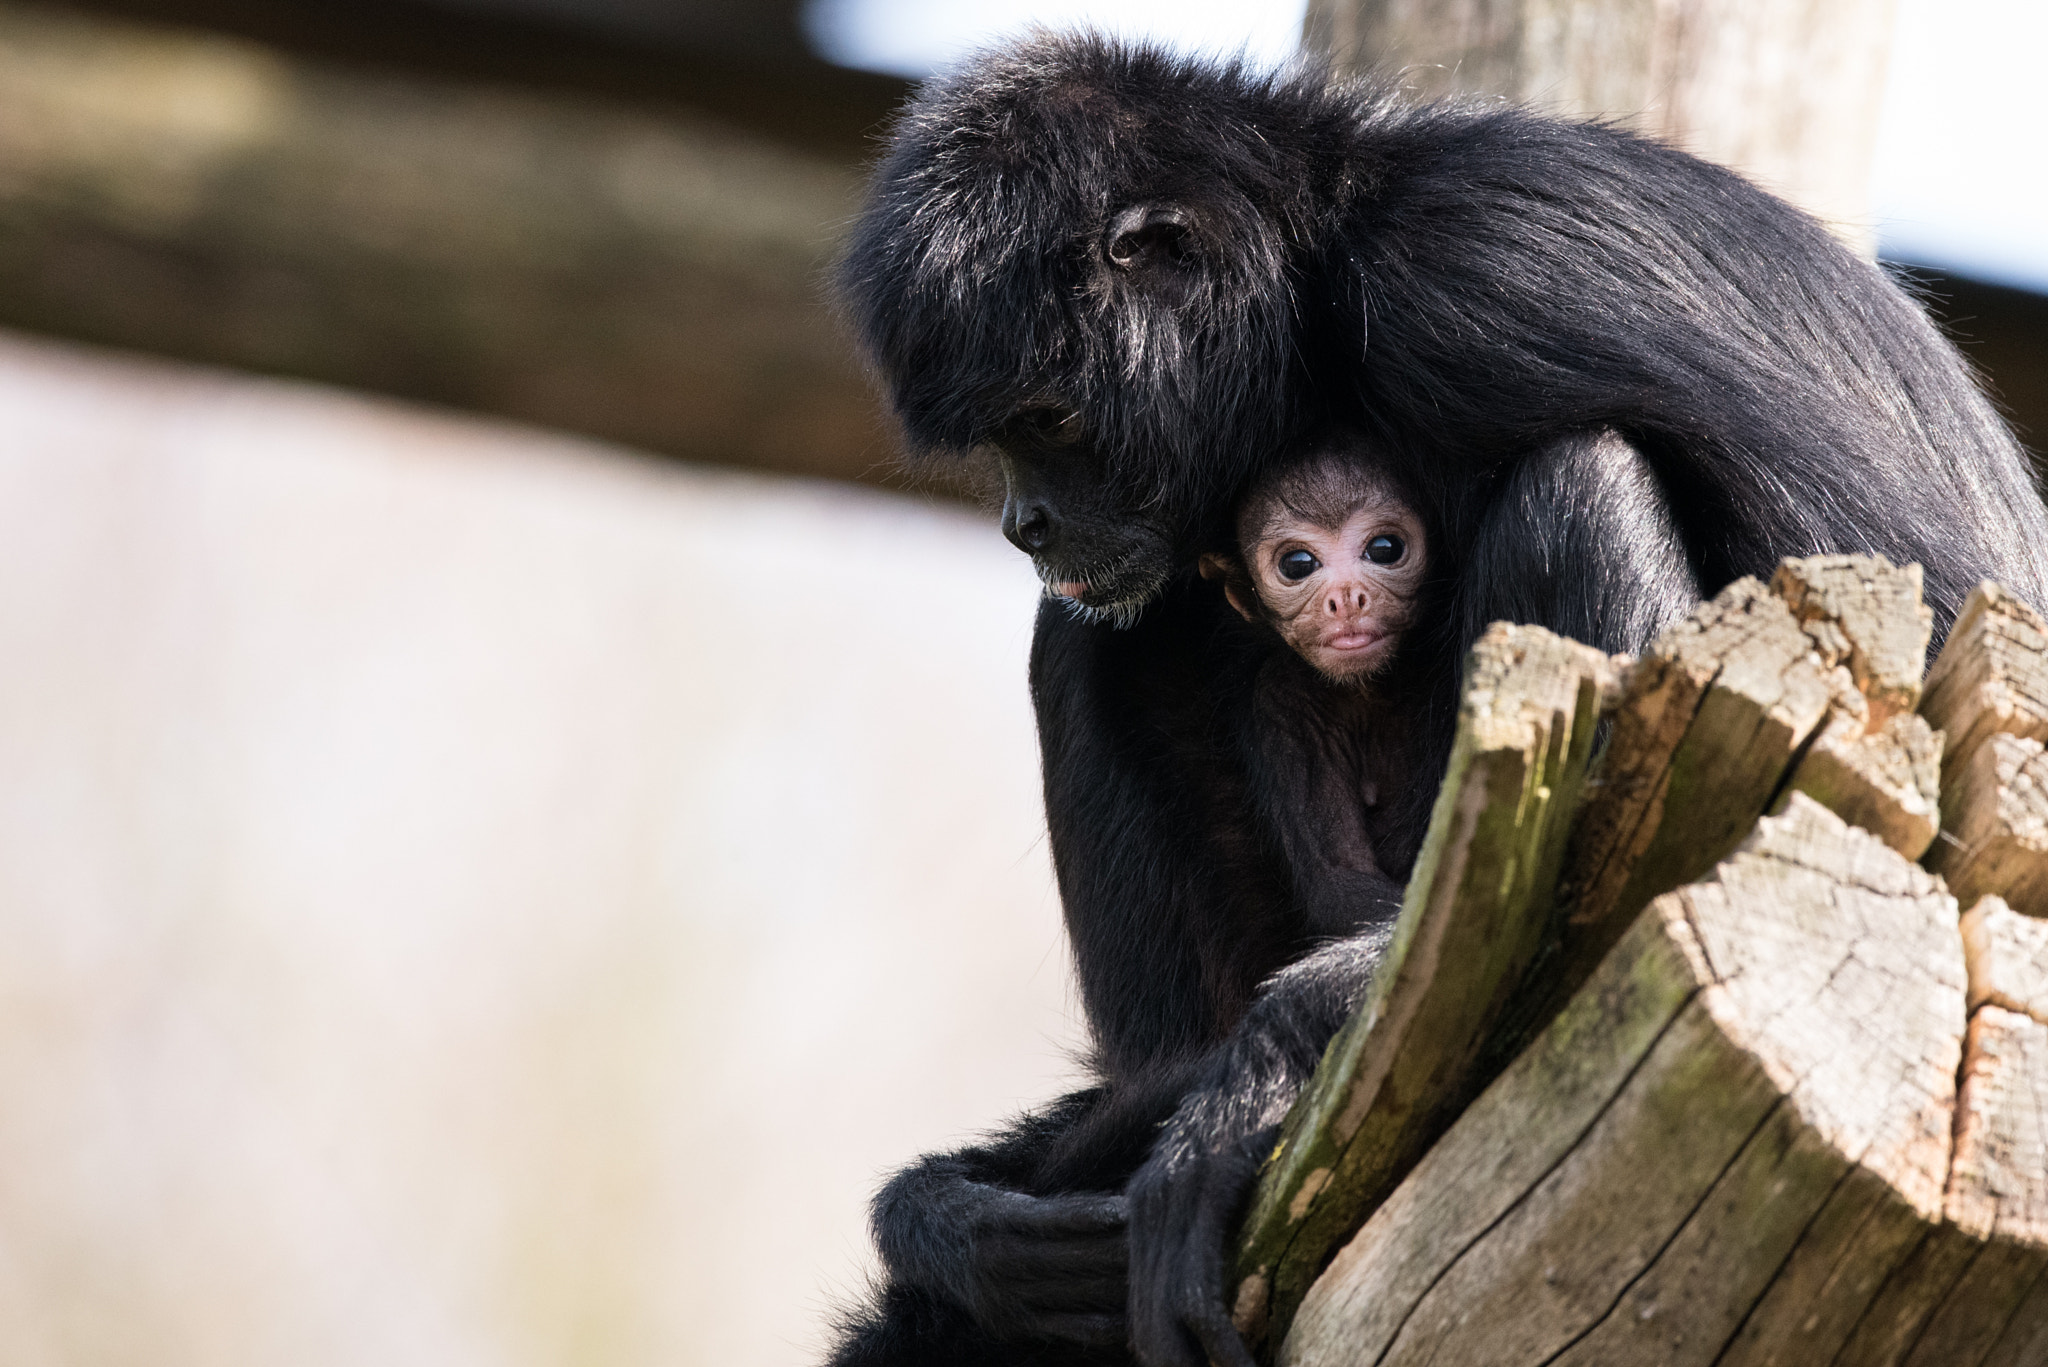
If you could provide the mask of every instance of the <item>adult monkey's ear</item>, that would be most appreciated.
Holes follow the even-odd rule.
[[[1113,216],[1104,234],[1102,251],[1105,259],[1114,270],[1150,282],[1162,282],[1192,274],[1199,265],[1198,245],[1191,215],[1182,207],[1167,201],[1131,205]]]
[[[1259,606],[1248,576],[1236,557],[1214,552],[1200,554],[1197,563],[1198,572],[1204,580],[1221,581],[1227,601],[1246,621],[1257,623],[1260,619]]]

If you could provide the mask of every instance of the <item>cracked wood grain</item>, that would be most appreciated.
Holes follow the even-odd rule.
[[[1997,584],[1986,581],[1971,592],[1953,626],[1943,650],[1928,673],[1919,709],[1931,724],[1947,734],[1942,779],[1945,791],[1956,774],[1971,764],[1979,748],[1996,733],[2048,741],[2048,622]]]
[[[1972,1367],[1983,1362],[1998,1342],[2045,1266],[2041,1251],[2004,1242],[1979,1245],[1966,1268],[1931,1314],[1903,1360],[1906,1367]]]
[[[1457,1364],[1827,1362],[1860,1333],[1874,1342],[1871,1303],[1927,1246],[1942,1217],[1964,1026],[1965,975],[1954,903],[1927,872],[1801,795],[1757,830],[1707,881],[1657,898],[1564,1011],[1471,1107],[1346,1247],[1306,1298],[1279,1356],[1283,1363]],[[1978,1241],[1951,1229],[1965,1244],[1946,1281],[1963,1279]],[[1907,1349],[1925,1333],[1930,1304],[1897,1336]]]
[[[1791,608],[1821,664],[1835,672],[1831,713],[1797,763],[1786,789],[1805,792],[1852,823],[1878,835],[1907,858],[1918,859],[1933,841],[1939,828],[1939,764],[1944,738],[1912,710],[1919,703],[1933,614],[1921,601],[1922,577],[1919,565],[1895,567],[1879,556],[1839,555],[1784,560],[1773,577],[1770,588]]]
[[[1995,1005],[1983,1005],[1971,1016],[1955,1121],[1954,1159],[1944,1204],[1949,1221],[1982,1240],[2002,1239],[2048,1249],[2048,1024]]]
[[[2018,1306],[1980,1367],[2035,1367],[2048,1362],[2048,1269],[2043,1270]]]
[[[1663,635],[1629,673],[1609,742],[1588,781],[1589,803],[1570,841],[1560,896],[1568,908],[1557,970],[1531,986],[1510,1019],[1538,1025],[1553,1014],[1647,899],[1702,874],[1744,837],[1763,810],[1781,811],[1792,792],[1805,793],[1910,858],[1919,858],[1938,832],[1938,765],[1943,737],[1915,713],[1933,616],[1921,601],[1922,571],[1874,556],[1835,555],[1783,560],[1766,591],[1756,580],[1738,581]]]
[[[1587,806],[1573,834],[1565,878],[1572,922],[1586,938],[1585,955],[1602,951],[1651,897],[1703,874],[1737,845],[1773,798],[1792,759],[1827,717],[1836,687],[1792,609],[1753,578],[1739,579],[1653,643],[1629,674],[1608,744],[1589,781]]]
[[[1809,1367],[1827,1359],[1818,1346],[1844,1344],[1858,1328],[1881,1288],[1926,1239],[1929,1227],[1923,1214],[1915,1210],[1883,1177],[1859,1165],[1853,1168],[1804,1232],[1764,1293],[1757,1299],[1716,1367]]]
[[[1845,1343],[1828,1355],[1820,1355],[1808,1360],[1828,1363],[1830,1367],[1895,1367],[1904,1361],[1930,1322],[1967,1272],[1981,1245],[1949,1225],[1923,1225],[1921,1236],[1907,1257],[1896,1266],[1860,1315]]]
[[[1409,1180],[1401,1184],[1311,1293],[1325,1302],[1313,1317],[1331,1324],[1358,1355],[1331,1360],[1371,1362],[1403,1327],[1407,1315],[1466,1249],[1479,1241],[1566,1157],[1600,1118],[1695,994],[1698,983],[1684,952],[1656,922],[1647,917],[1624,937],[1601,966],[1597,987],[1590,984],[1425,1157]],[[1297,1324],[1282,1359],[1320,1363],[1316,1332]],[[1510,1108],[1521,1097],[1541,1098],[1543,1123],[1519,1126]]]
[[[1918,564],[1895,567],[1882,557],[1863,555],[1831,555],[1784,560],[1771,578],[1771,591],[1785,602],[1816,645],[1825,664],[1845,666],[1869,707],[1867,730],[1882,728],[1893,716],[1912,713],[1920,700],[1927,652],[1932,632],[1932,611],[1922,603],[1922,571]]]
[[[2048,915],[2048,752],[2040,741],[1999,733],[1988,736],[1965,766],[1950,771],[1942,796],[1943,832],[1925,859],[1929,867],[1942,874],[1960,900],[1968,903],[1988,894],[2001,897],[2013,908],[2031,915]]]
[[[1851,707],[1837,708],[1798,762],[1786,791],[1802,791],[1853,824],[1871,832],[1908,859],[1919,859],[1935,841],[1939,827],[1939,768],[1943,737],[1916,713],[1895,714],[1874,730],[1867,728],[1865,717]]]
[[[1981,898],[1962,918],[1961,925],[1969,978],[1968,1000],[1971,1011],[1989,1003],[2048,1024],[2048,921],[2017,914],[1998,896]]]

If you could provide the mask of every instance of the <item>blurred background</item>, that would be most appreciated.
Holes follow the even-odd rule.
[[[798,1364],[818,1359],[832,1307],[867,1275],[863,1201],[889,1167],[1052,1095],[1072,1075],[1080,1037],[1044,846],[1024,665],[1037,586],[960,478],[910,486],[822,285],[880,131],[915,79],[1028,23],[1082,23],[1278,64],[1306,40],[1343,64],[1394,68],[1418,89],[1475,88],[1630,120],[1745,167],[1894,262],[1977,362],[2030,442],[2048,440],[2048,200],[2036,87],[2048,12],[2030,0],[1806,0],[1809,32],[1604,93],[1559,75],[1526,25],[1482,63],[1466,6],[1194,0],[116,0],[63,6],[0,0],[0,1362],[11,1364]],[[1826,137],[1784,140],[1788,92],[1810,92]]]

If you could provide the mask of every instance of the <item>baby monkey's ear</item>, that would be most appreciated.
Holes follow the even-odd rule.
[[[1262,620],[1258,601],[1248,576],[1236,557],[1216,552],[1202,553],[1198,560],[1198,573],[1206,580],[1221,580],[1226,598],[1234,609],[1247,621],[1256,623]]]

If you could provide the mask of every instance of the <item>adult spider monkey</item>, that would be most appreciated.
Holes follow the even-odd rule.
[[[915,455],[991,454],[1006,479],[1003,527],[1048,583],[1031,658],[1051,843],[1101,1080],[979,1145],[919,1161],[885,1187],[875,1207],[886,1285],[843,1335],[837,1363],[1250,1363],[1222,1303],[1226,1244],[1268,1135],[1366,984],[1383,943],[1383,906],[1362,905],[1354,935],[1319,940],[1266,806],[1276,778],[1237,728],[1236,613],[1194,571],[1199,554],[1227,546],[1234,503],[1262,472],[1332,425],[1357,430],[1387,457],[1432,534],[1432,576],[1448,586],[1412,629],[1414,790],[1439,781],[1461,649],[1489,619],[1532,621],[1609,650],[1636,650],[1704,593],[1791,555],[1860,550],[1922,565],[1938,641],[1972,584],[1994,577],[2036,603],[2048,600],[2048,526],[2027,461],[1956,353],[1881,269],[1850,254],[1811,219],[1728,171],[1610,126],[1559,121],[1501,104],[1408,104],[1385,87],[1300,72],[1275,76],[1090,37],[1044,37],[985,55],[921,89],[897,124],[842,266],[842,292]],[[1374,857],[1390,883],[1405,876],[1427,804],[1389,796]]]

